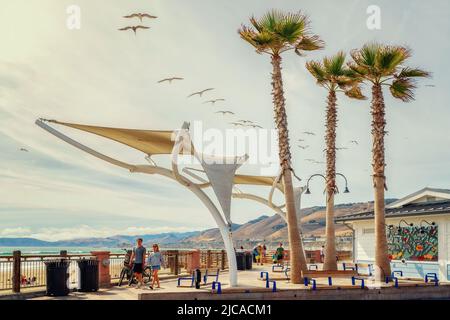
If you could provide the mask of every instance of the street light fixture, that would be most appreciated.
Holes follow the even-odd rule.
[[[309,186],[310,180],[315,177],[318,176],[322,177],[325,181],[326,183],[326,178],[324,175],[320,174],[313,174],[312,177],[311,175],[307,181],[307,188],[305,194],[311,194],[311,192]],[[350,193],[348,186],[348,181],[346,177],[342,174],[340,173],[336,173],[336,176],[341,176],[345,181],[345,189],[343,193]],[[338,193],[339,192],[337,188],[336,189],[336,193]]]

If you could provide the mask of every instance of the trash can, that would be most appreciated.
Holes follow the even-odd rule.
[[[246,270],[246,266],[245,253],[243,252],[236,252],[237,268],[239,270]]]
[[[246,252],[245,255],[246,268],[247,270],[251,270],[252,269],[253,255],[251,252]]]
[[[49,296],[65,296],[69,294],[69,286],[68,284],[69,280],[69,276],[68,269],[70,262],[66,260],[62,259],[60,260],[53,260],[45,262],[46,268],[46,294]]]
[[[99,269],[98,260],[94,259],[82,259],[77,261],[79,270],[78,277],[78,291],[83,292],[93,292],[98,291],[99,287]]]

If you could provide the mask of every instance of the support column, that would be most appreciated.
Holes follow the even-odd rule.
[[[190,274],[197,269],[200,269],[201,267],[200,254],[200,250],[197,249],[190,252],[187,257],[187,272]]]
[[[21,251],[14,251],[13,254],[13,278],[12,276],[13,292],[16,293],[20,293],[21,281]]]
[[[99,287],[102,288],[107,288],[111,287],[110,263],[110,252],[108,251],[92,251],[91,254],[92,255],[99,261]]]

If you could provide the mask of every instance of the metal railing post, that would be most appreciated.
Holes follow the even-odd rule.
[[[13,279],[12,277],[13,285],[13,292],[16,293],[20,293],[21,281],[21,251],[14,251],[13,254]]]
[[[212,261],[211,260],[211,250],[207,250],[207,256],[206,267],[207,269],[211,268]]]
[[[226,258],[226,252],[225,250],[221,250],[221,270],[225,270],[226,264],[225,260]]]
[[[178,275],[180,270],[179,269],[179,251],[177,250],[175,251],[174,268],[174,274],[177,275]]]

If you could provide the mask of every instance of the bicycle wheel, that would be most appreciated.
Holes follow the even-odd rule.
[[[120,287],[122,284],[127,274],[127,271],[124,267],[121,271],[118,285]]]
[[[143,280],[145,284],[147,284],[151,282],[152,277],[152,273],[151,266],[150,268],[149,266],[145,268],[143,272]]]

